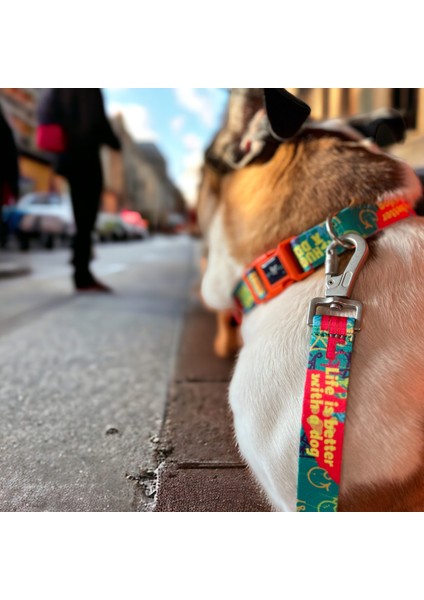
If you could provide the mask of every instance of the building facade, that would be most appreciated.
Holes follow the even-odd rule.
[[[303,99],[311,106],[313,118],[320,119],[334,118],[355,115],[372,111],[381,108],[394,108],[402,112],[409,130],[419,133],[424,135],[424,89],[420,88],[288,88],[292,93]]]
[[[140,143],[135,141],[126,129],[122,116],[118,115],[112,119],[113,128],[121,142],[121,152],[117,153],[105,147],[102,152],[102,158],[105,176],[105,194],[111,205],[115,204],[118,208],[126,208],[140,212],[149,222],[153,229],[168,229],[178,217],[186,212],[185,203],[181,194],[168,176],[166,162],[156,145],[149,143]]]
[[[317,119],[330,119],[360,114],[370,112],[379,108],[395,108],[403,114],[409,131],[418,134],[424,135],[424,88],[289,88],[289,91],[307,102],[312,110],[311,117]]]
[[[382,108],[394,108],[400,111],[405,121],[407,129],[405,141],[390,147],[390,153],[403,159],[415,168],[424,167],[424,88],[288,88],[290,92],[307,102],[311,108],[311,117],[317,119],[329,119],[350,116],[367,113]]]
[[[137,143],[126,130],[122,116],[112,120],[112,125],[121,141],[123,151],[117,152],[107,147],[102,148],[101,155],[104,178],[104,189],[102,197],[102,211],[116,213],[125,208],[136,210],[149,220],[153,228],[166,228],[176,217],[185,213],[185,204],[181,194],[167,175],[166,162],[156,145],[148,143]],[[37,108],[40,97],[43,92],[43,88],[0,88],[0,102],[5,115],[12,128],[19,152],[20,196],[30,192],[38,192],[53,191],[68,192],[67,181],[54,173],[54,155],[39,150],[36,144]]]
[[[36,133],[37,121],[36,114],[37,106],[42,89],[38,88],[0,88],[0,102],[5,115],[13,130],[19,153],[20,187],[20,195],[33,191],[46,191],[55,187],[55,176],[52,166],[53,157],[37,148],[36,143]]]

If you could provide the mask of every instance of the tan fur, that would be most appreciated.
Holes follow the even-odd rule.
[[[362,486],[350,491],[349,496],[340,496],[338,510],[342,512],[420,512],[424,510],[424,450],[423,453],[422,466],[406,481],[401,484],[394,484],[382,486]]]
[[[238,325],[234,321],[232,311],[220,311],[217,315],[217,333],[214,342],[214,350],[216,355],[221,358],[230,358],[236,355],[237,352],[241,346],[240,334]]]
[[[279,242],[288,237],[307,229],[324,218],[333,210],[339,210],[350,203],[374,202],[378,191],[396,187],[397,168],[387,169],[386,177],[381,177],[381,163],[388,161],[377,154],[371,155],[364,149],[348,145],[333,137],[324,137],[316,132],[306,132],[291,142],[281,145],[271,160],[265,163],[254,164],[239,171],[234,171],[224,176],[206,163],[204,167],[199,192],[197,209],[200,228],[205,234],[219,203],[224,205],[224,219],[231,252],[235,259],[246,265],[265,252],[276,247]],[[214,350],[218,356],[227,357],[235,355],[240,346],[240,338],[236,329],[230,325],[226,314],[217,315],[217,336],[214,343]],[[326,182],[337,171],[339,178],[341,170],[348,185],[330,196]],[[379,176],[375,175],[374,163],[380,163]],[[362,157],[367,152],[367,169],[364,168]],[[371,192],[365,198],[364,191],[368,188]],[[296,182],[295,190],[290,182]]]
[[[246,265],[263,253],[275,247],[283,240],[309,228],[323,220],[333,211],[340,210],[352,203],[375,202],[377,195],[388,189],[394,189],[400,184],[397,166],[393,159],[393,167],[387,166],[387,158],[377,154],[371,154],[356,144],[349,145],[336,138],[320,138],[311,133],[305,133],[292,142],[281,145],[271,160],[267,163],[252,165],[225,177],[222,183],[222,200],[224,207],[224,221],[231,252],[235,259]],[[328,180],[335,179],[346,182],[339,189],[328,185]],[[367,161],[362,160],[367,153]],[[374,168],[378,162],[379,169]]]

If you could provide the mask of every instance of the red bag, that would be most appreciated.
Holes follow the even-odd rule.
[[[64,152],[66,148],[66,144],[64,132],[61,126],[56,124],[41,124],[37,126],[36,137],[36,142],[38,147],[42,150],[55,153],[60,153]]]

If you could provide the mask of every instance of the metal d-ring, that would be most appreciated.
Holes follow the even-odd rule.
[[[346,249],[352,249],[356,247],[353,243],[345,241],[335,233],[333,226],[332,220],[336,213],[334,212],[327,217],[326,222],[326,228],[328,233],[332,240]]]

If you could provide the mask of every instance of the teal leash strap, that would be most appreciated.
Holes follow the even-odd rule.
[[[339,493],[344,431],[345,426],[350,369],[354,337],[355,318],[317,315],[313,318],[312,330],[304,394],[301,432],[300,437],[297,512],[330,512],[337,511]]]

